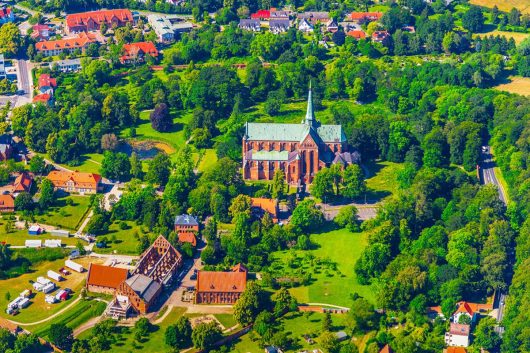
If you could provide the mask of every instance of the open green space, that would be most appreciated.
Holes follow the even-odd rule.
[[[90,196],[80,196],[70,195],[58,199],[54,202],[54,206],[50,207],[46,214],[36,217],[35,222],[50,225],[71,230],[76,230],[88,211],[90,202]]]
[[[88,153],[80,156],[80,162],[78,165],[60,164],[59,165],[67,169],[76,170],[80,172],[93,173],[100,173],[100,169],[103,158],[103,154],[93,153]],[[51,159],[46,156],[46,158]]]
[[[42,234],[37,236],[29,235],[27,229],[18,230],[8,233],[5,232],[3,227],[4,227],[5,220],[0,220],[0,242],[5,242],[10,245],[15,246],[19,246],[24,245],[26,240],[41,240],[43,241],[49,239],[60,239],[63,245],[76,245],[79,239],[71,237],[67,238],[63,237],[52,236],[51,234],[47,233]]]
[[[283,332],[286,332],[294,342],[293,346],[285,352],[295,352],[303,350],[314,349],[320,348],[318,337],[322,332],[322,321],[325,315],[321,313],[306,313],[296,312],[287,314],[279,320]],[[259,352],[263,351],[258,342],[251,339],[251,335],[247,334],[238,339],[230,351],[240,353],[255,352]],[[332,331],[338,332],[343,328],[342,323],[344,318],[344,314],[332,314],[332,320],[333,324]],[[303,335],[308,335],[313,338],[314,342],[312,345],[304,339]]]
[[[147,232],[142,227],[131,221],[122,221],[127,225],[127,229],[121,229],[120,224],[123,222],[115,222],[111,224],[107,233],[102,235],[108,240],[106,248],[98,248],[97,253],[115,253],[133,255],[138,255],[137,247],[138,243],[134,236],[135,232],[139,235],[145,234]]]
[[[357,293],[371,301],[375,300],[372,288],[358,283],[354,270],[354,266],[362,251],[367,245],[368,238],[366,233],[352,233],[345,229],[339,229],[317,234],[311,234],[310,239],[315,245],[315,249],[306,251],[292,250],[276,252],[271,254],[272,263],[270,267],[271,273],[278,278],[301,279],[310,275],[309,284],[296,287],[290,289],[291,294],[301,303],[321,303],[349,307],[351,303],[350,294]]]
[[[237,325],[238,324],[233,315],[231,314],[214,314],[215,318],[227,329]]]
[[[201,151],[201,153],[198,166],[198,171],[203,172],[207,170],[213,166],[217,161],[218,160],[217,155],[215,149],[208,149]]]
[[[404,169],[404,164],[400,164],[386,161],[384,162],[373,162],[366,165],[369,175],[368,179],[366,180],[366,184],[369,191],[367,197],[369,199],[375,199],[379,200],[393,194],[397,193],[399,185],[397,179],[398,173]]]

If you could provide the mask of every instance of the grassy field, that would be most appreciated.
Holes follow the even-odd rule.
[[[476,5],[485,7],[492,8],[496,5],[501,11],[508,12],[514,7],[520,10],[523,14],[530,13],[530,0],[470,0],[470,3]]]
[[[266,113],[264,109],[264,103],[261,103],[249,109],[246,113],[249,121],[276,123],[300,123],[306,114],[307,105],[307,101],[305,98],[297,101],[291,101],[282,105],[280,112],[276,116],[271,116]],[[323,101],[323,107],[315,111],[316,119],[325,124],[331,123],[333,121],[333,117],[330,108],[333,102],[334,101]]]
[[[322,331],[322,321],[325,314],[317,313],[309,313],[305,314],[299,312],[295,313],[290,313],[284,316],[280,321],[282,331],[287,333],[294,343],[292,347],[285,352],[295,352],[299,351],[319,348],[318,337]],[[251,352],[255,353],[263,351],[257,341],[252,341],[251,336],[247,334],[238,339],[233,347],[231,347],[230,352],[243,353]],[[332,315],[333,331],[338,331],[342,329],[343,315]],[[304,340],[303,335],[308,335],[314,338],[315,344],[310,344]]]
[[[204,172],[216,163],[218,159],[217,156],[215,149],[206,149],[202,155],[200,156],[199,163],[197,167],[200,172]]]
[[[114,236],[116,239],[116,243],[107,243],[107,248],[103,248],[96,250],[100,253],[111,253],[115,252],[121,254],[134,255],[138,255],[137,248],[138,241],[134,237],[134,233],[136,232],[140,235],[145,233],[142,229],[142,227],[137,225],[133,222],[129,221],[125,221],[128,227],[128,228],[123,230],[119,227],[120,222],[116,222],[111,224],[108,232],[104,236],[110,241]]]
[[[370,175],[366,182],[367,186],[370,191],[368,195],[368,199],[380,199],[396,193],[398,189],[397,175],[399,171],[404,170],[404,166],[405,165],[391,162],[379,162],[375,163],[371,163],[366,166],[368,168]]]
[[[270,254],[273,261],[271,268],[272,273],[278,276],[299,278],[310,273],[312,279],[310,285],[291,288],[290,291],[300,303],[322,303],[349,307],[351,303],[350,294],[355,292],[373,302],[374,298],[372,287],[358,284],[354,270],[354,266],[362,251],[367,245],[367,235],[363,233],[352,233],[345,229],[340,229],[318,234],[313,234],[309,237],[316,246],[315,250],[303,251],[293,250],[277,252]]]
[[[501,84],[494,88],[501,91],[506,91],[506,92],[518,94],[526,96],[530,96],[530,78],[514,76],[511,76],[508,78],[509,82]]]
[[[86,279],[86,273],[79,273],[71,271],[72,273],[63,281],[58,284],[61,288],[68,288],[72,289],[74,293],[67,301],[55,304],[48,304],[44,302],[45,294],[38,292],[31,298],[31,304],[26,308],[21,310],[19,314],[14,317],[6,314],[4,310],[1,310],[0,316],[24,323],[30,323],[44,319],[57,312],[72,302],[76,298]],[[6,297],[8,291],[12,300],[26,289],[32,289],[31,281],[40,276],[46,277],[47,270],[52,270],[57,271],[64,266],[64,259],[54,261],[41,263],[36,266],[32,266],[32,272],[11,279],[3,280],[0,289],[0,306],[2,309],[6,308],[8,301]],[[102,262],[98,260],[85,258],[75,260],[86,268],[90,262]],[[26,327],[31,331],[34,328],[30,325]]]
[[[13,246],[19,246],[24,245],[26,240],[39,240],[39,239],[43,241],[49,239],[60,239],[63,245],[76,245],[79,239],[71,237],[70,238],[53,236],[47,233],[36,236],[32,236],[28,235],[28,231],[25,229],[21,230],[17,230],[9,233],[5,233],[3,227],[4,221],[0,221],[0,241],[9,244]]]
[[[90,198],[89,196],[79,196],[71,195],[69,196],[60,198],[55,201],[55,205],[49,209],[49,210],[45,215],[36,217],[36,222],[55,226],[59,228],[63,228],[71,230],[76,230],[86,214],[89,208]],[[72,200],[70,205],[68,200]]]
[[[162,323],[158,325],[154,325],[148,338],[144,342],[139,343],[134,340],[133,328],[121,327],[122,331],[120,334],[116,335],[117,341],[108,352],[117,353],[144,352],[153,352],[162,353],[170,351],[165,344],[164,338],[164,334],[167,327],[172,324],[180,317],[184,314],[185,308],[177,308],[175,307]],[[90,338],[92,329],[82,333],[79,338]]]
[[[495,30],[497,29],[494,30],[486,33],[476,34],[481,37],[490,36],[503,36],[507,38],[508,39],[513,38],[516,44],[520,44],[523,40],[530,37],[530,33],[524,33],[514,32]]]

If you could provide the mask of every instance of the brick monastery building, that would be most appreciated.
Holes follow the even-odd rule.
[[[308,96],[307,110],[305,119],[299,124],[263,123],[247,123],[242,145],[243,153],[243,171],[244,179],[251,180],[272,180],[275,170],[280,169],[285,172],[286,180],[289,184],[310,184],[318,170],[339,163],[345,166],[352,163],[360,163],[360,156],[358,152],[349,152],[346,137],[341,125],[323,125],[315,119],[312,98],[311,87]]]

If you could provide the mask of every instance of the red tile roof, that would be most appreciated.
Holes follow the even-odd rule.
[[[89,187],[95,189],[97,185],[101,180],[101,176],[97,174],[91,173],[85,173],[76,171],[72,172],[62,171],[53,171],[48,174],[47,178],[53,183],[55,187],[65,187],[68,181],[72,180],[76,188],[85,188]]]
[[[77,49],[80,49],[95,41],[88,35],[81,35],[81,34],[77,37],[57,40],[37,42],[35,46],[37,51],[50,50]]]
[[[450,326],[450,332],[451,334],[456,335],[469,336],[470,332],[470,325],[465,324],[451,323]]]
[[[246,287],[247,276],[247,272],[221,272],[199,271],[197,279],[197,292],[212,292],[235,293],[239,293],[244,291]]]
[[[360,30],[352,30],[348,32],[347,35],[352,37],[356,39],[362,39],[366,38],[366,34],[364,31]]]
[[[147,54],[153,57],[158,57],[158,51],[155,46],[152,42],[136,42],[138,43],[126,44],[123,46],[123,50],[124,54],[121,58],[122,61],[131,59],[137,57],[138,55],[142,56]]]
[[[243,264],[239,263],[232,267],[232,271],[235,272],[243,272],[248,273],[248,269]]]
[[[49,101],[51,97],[50,94],[46,93],[42,94],[41,94],[34,96],[33,101],[35,103],[39,102],[47,104]]]
[[[11,195],[7,194],[3,195],[0,195],[0,208],[4,208],[2,209],[9,208],[14,208],[14,199]]]
[[[379,353],[393,353],[393,351],[389,345],[387,343],[380,351]]]
[[[271,214],[273,218],[277,218],[278,217],[277,210],[278,205],[277,200],[266,198],[251,198],[251,206],[254,207],[260,208],[265,211]]]
[[[194,233],[192,232],[179,232],[178,235],[178,241],[181,243],[191,243],[191,245],[195,247],[197,245],[197,241]]]
[[[255,13],[251,14],[251,18],[254,19],[266,19],[270,18],[270,11],[268,10],[259,10]]]
[[[364,20],[364,19],[373,21],[381,19],[381,18],[383,14],[382,12],[352,12],[349,17],[353,21],[357,21]]]
[[[55,87],[57,86],[56,79],[51,77],[49,74],[41,74],[39,77],[38,82],[39,88],[46,87]]]
[[[66,17],[66,23],[68,27],[72,27],[76,26],[85,25],[90,21],[100,24],[104,22],[109,24],[114,18],[122,22],[133,22],[133,17],[131,11],[127,9],[117,9],[115,10],[107,10],[88,12],[83,13],[71,14]]]
[[[11,8],[1,8],[0,11],[0,18],[8,17],[11,13]]]
[[[32,179],[28,174],[23,172],[23,173],[19,174],[15,180],[13,184],[13,192],[22,192],[24,191],[29,192],[33,180]]]
[[[107,266],[95,264],[90,264],[87,277],[87,285],[90,285],[117,289],[122,282],[128,278],[128,269]]]
[[[389,35],[390,34],[386,31],[374,31],[372,35],[372,39],[376,41],[382,41],[388,37]]]
[[[447,348],[446,353],[467,353],[466,349],[463,347],[458,347],[452,346]]]

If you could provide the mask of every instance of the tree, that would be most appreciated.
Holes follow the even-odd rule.
[[[102,161],[100,171],[103,176],[112,180],[127,181],[130,179],[131,164],[128,155],[122,152],[104,151],[104,157]]]
[[[20,192],[15,199],[15,206],[16,210],[21,211],[31,211],[33,208],[33,199],[31,195],[29,193],[25,192]]]
[[[234,317],[239,324],[245,326],[253,322],[259,313],[264,310],[269,306],[269,299],[265,292],[257,282],[249,282],[247,286],[234,306]]]
[[[365,332],[370,330],[374,328],[378,325],[378,320],[377,315],[372,304],[363,298],[358,298],[354,300],[350,310],[347,314],[347,317],[345,323],[348,328],[355,332]]]
[[[94,214],[91,218],[86,227],[87,232],[90,234],[96,234],[94,235],[106,233],[108,230],[109,225],[106,217],[102,214]]]
[[[476,6],[471,6],[469,10],[463,15],[462,20],[462,24],[464,28],[474,33],[479,32],[482,30],[484,23],[484,16],[481,8]]]
[[[0,52],[5,53],[9,55],[16,55],[22,45],[22,38],[19,29],[15,23],[6,23],[0,27]]]
[[[12,256],[12,252],[8,245],[6,244],[0,244],[0,269],[4,270],[8,269],[11,265]]]
[[[39,203],[39,207],[42,209],[46,209],[51,206],[54,202],[55,198],[54,188],[53,184],[50,180],[46,179],[43,179],[40,186],[40,195],[38,203]]]
[[[245,215],[250,218],[251,214],[251,210],[252,202],[250,197],[246,195],[240,194],[233,199],[230,207],[229,208],[229,213],[232,217],[232,221],[235,223],[236,218],[240,215]]]
[[[334,176],[332,170],[329,168],[323,168],[317,172],[314,178],[313,182],[311,186],[311,192],[314,196],[318,198],[323,199],[331,197],[335,195],[333,185],[334,187]]]
[[[279,316],[283,314],[288,311],[297,310],[297,304],[296,299],[292,297],[290,293],[286,288],[282,288],[277,294],[275,302],[274,313]]]
[[[348,205],[350,206],[345,206],[340,209],[337,215],[333,221],[340,226],[348,229],[349,231],[354,232],[359,231],[358,211],[356,207],[352,205]]]
[[[302,231],[306,231],[313,230],[318,227],[322,224],[324,220],[324,216],[322,212],[316,205],[315,201],[311,199],[305,199],[297,205],[293,212],[291,219],[291,224],[296,228],[298,228]]]
[[[132,123],[133,119],[131,112],[129,100],[128,95],[125,93],[112,90],[103,101],[103,105],[101,111],[101,115],[104,119],[108,126],[113,127],[124,127],[128,126]],[[101,147],[105,149],[107,148]],[[102,142],[103,145],[103,139]]]
[[[221,339],[222,335],[221,329],[219,327],[216,322],[212,322],[208,323],[202,323],[198,325],[193,329],[192,334],[192,341],[195,348],[203,349],[207,349],[211,348],[214,343]]]
[[[116,149],[118,145],[118,140],[115,134],[111,133],[112,134],[104,134],[101,138],[101,149],[106,150],[110,150],[112,151]]]
[[[497,324],[494,318],[490,317],[482,318],[477,326],[475,333],[475,340],[474,345],[475,345],[488,351],[498,351],[501,343],[501,338],[495,330]]]
[[[320,344],[325,352],[328,353],[336,353],[339,351],[340,347],[339,342],[335,334],[328,331],[324,331],[320,336],[319,339]]]
[[[151,325],[148,319],[144,317],[143,317],[136,321],[136,322],[134,326],[135,332],[135,338],[137,341],[141,341],[142,339],[143,338],[149,334],[150,327]]]
[[[148,163],[148,171],[146,176],[146,180],[154,184],[162,186],[166,185],[169,179],[170,174],[171,162],[167,154],[163,153],[159,153]]]
[[[138,156],[137,152],[132,152],[130,159],[130,163],[131,167],[130,172],[131,177],[139,179],[143,179],[143,175],[144,175],[142,163]]]
[[[69,350],[73,343],[74,339],[73,334],[73,330],[61,322],[57,324],[52,324],[50,327],[49,333],[48,335],[51,342],[57,346],[62,349]]]
[[[327,312],[324,317],[322,321],[322,331],[330,331],[332,327],[332,323],[331,314],[328,312]]]
[[[282,104],[284,99],[283,94],[279,91],[271,91],[273,92],[269,92],[264,108],[266,113],[272,116],[276,115],[280,112]]]
[[[44,160],[44,158],[39,155],[35,155],[30,161],[29,163],[29,167],[30,171],[36,174],[43,174],[46,170],[46,164]]]
[[[364,178],[364,174],[360,166],[356,164],[352,163],[345,168],[343,172],[342,183],[342,188],[341,192],[344,197],[350,198],[355,198],[366,192],[366,184]]]
[[[280,169],[276,169],[274,173],[272,184],[272,197],[275,199],[279,199],[283,198],[285,191],[285,175],[284,171]]]
[[[186,317],[180,317],[175,324],[168,326],[165,333],[165,340],[166,344],[176,351],[186,348],[190,346],[192,342],[191,338],[192,336],[192,328],[189,319]]]
[[[170,130],[172,126],[172,119],[170,115],[168,106],[164,103],[160,103],[155,106],[154,110],[150,113],[150,119],[152,127],[157,131],[162,132],[166,132]]]
[[[434,128],[430,133],[426,135],[422,144],[422,148],[424,152],[423,158],[423,162],[426,167],[435,167],[440,168],[448,165],[449,159],[448,160],[449,153],[449,149],[444,135],[441,128]]]

